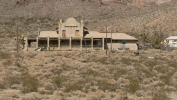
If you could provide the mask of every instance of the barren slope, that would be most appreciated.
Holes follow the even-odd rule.
[[[108,20],[107,23],[110,28],[113,24],[114,31],[122,32],[137,33],[142,33],[145,26],[151,34],[153,31],[160,30],[156,27],[161,27],[162,32],[168,34],[176,34],[176,16],[177,9],[176,4],[177,0],[149,0],[147,3],[147,0],[101,0],[103,1],[95,0],[59,0],[61,1],[55,0],[29,0],[23,1],[25,0],[19,0],[19,2],[15,1],[7,0],[1,0],[1,6],[0,10],[1,14],[0,15],[1,31],[16,31],[16,25],[19,24],[22,29],[20,31],[25,34],[29,33],[33,34],[37,29],[37,25],[40,24],[41,30],[54,30],[58,23],[59,19],[65,19],[69,17],[74,17],[78,19],[84,18],[85,26],[91,30],[104,31],[105,29],[106,19]]]

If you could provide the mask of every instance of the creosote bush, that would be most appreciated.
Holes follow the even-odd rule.
[[[126,74],[127,72],[128,71],[122,68],[118,68],[114,70],[113,76],[115,80],[116,80],[121,77],[121,76]]]
[[[112,84],[105,80],[102,81],[97,84],[100,90],[106,91],[104,90],[114,91],[115,92],[117,88],[116,85],[117,84]]]
[[[62,73],[63,69],[52,69],[51,72],[55,75],[60,75]]]
[[[4,81],[0,81],[0,89],[5,89],[6,87],[6,83]]]
[[[64,81],[65,83],[66,79],[59,76],[57,76],[53,78],[53,83],[59,88],[61,88],[63,84]]]
[[[8,66],[12,65],[12,61],[11,60],[7,60],[4,62],[3,63],[4,66]]]
[[[64,83],[65,90],[63,91],[68,92],[73,91],[80,90],[84,87],[78,83],[66,83],[65,85]]]
[[[108,60],[107,59],[106,57],[103,57],[96,60],[96,61],[101,63],[104,64],[106,64],[104,63]]]
[[[124,64],[129,65],[133,63],[134,62],[138,62],[135,60],[130,58],[122,57],[120,61]]]
[[[21,83],[21,79],[20,76],[15,76],[12,75],[8,76],[4,79],[6,83],[6,86],[10,87],[15,84],[20,84]]]
[[[10,58],[10,54],[6,52],[0,51],[0,59],[6,59]]]
[[[27,73],[28,74],[22,74],[21,80],[22,84],[22,88],[21,89],[22,93],[36,92],[39,85],[39,83],[36,77],[32,76],[31,75]]]
[[[128,87],[126,87],[128,92],[133,93],[134,93],[141,88],[140,87],[139,84],[141,83],[136,79],[132,78],[130,80],[130,84],[126,86]]]
[[[168,98],[165,92],[164,91],[166,90],[160,89],[162,90],[157,90],[153,91],[152,100],[170,100],[169,96]]]
[[[150,68],[151,71],[155,65],[158,65],[158,62],[155,60],[146,60],[144,63],[144,65]]]
[[[82,73],[85,75],[89,75],[98,76],[100,74],[98,72],[89,68],[84,72]]]

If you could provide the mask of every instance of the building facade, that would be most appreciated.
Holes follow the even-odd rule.
[[[94,31],[88,31],[84,26],[83,20],[80,20],[79,23],[76,19],[72,18],[68,18],[66,21],[60,20],[56,31],[42,31],[38,32],[38,36],[35,38],[31,38],[25,37],[25,46],[24,51],[35,50],[35,51],[48,50],[92,50],[90,51],[97,50],[103,50],[107,49],[116,50],[121,50],[125,49],[126,50],[137,50],[137,46],[136,44],[138,40],[135,38],[131,36],[124,33],[102,33]]]

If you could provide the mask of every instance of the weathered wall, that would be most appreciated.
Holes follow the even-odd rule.
[[[72,18],[70,18],[65,21],[67,22],[62,22],[62,20],[60,20],[59,27],[59,33],[60,37],[83,37],[83,20],[80,21],[82,22],[77,22],[76,19]],[[78,32],[76,32],[77,29]]]
[[[130,50],[135,50],[136,52],[137,48],[136,42],[138,41],[126,40],[126,44],[124,45],[123,46],[122,41],[114,41],[113,39],[112,46],[112,50],[120,50],[117,48],[122,48],[122,46],[129,49]],[[109,50],[110,48],[111,50],[111,41],[108,41],[107,45]]]

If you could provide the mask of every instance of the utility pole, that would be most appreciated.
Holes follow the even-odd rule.
[[[112,28],[111,30],[111,53],[112,51]]]
[[[107,43],[107,17],[106,20],[106,56],[107,54],[107,48],[108,50]]]
[[[16,50],[17,48],[17,54],[18,52],[18,24],[17,27],[17,34],[16,35],[17,43],[16,47],[17,45]]]
[[[110,30],[109,29],[108,27],[107,30],[108,32],[109,30],[111,34],[111,53],[112,51],[112,31],[113,33],[112,28],[113,24],[110,29]]]
[[[161,31],[161,27],[159,27],[159,31],[160,39],[160,52],[161,54],[161,50],[162,44],[161,45],[162,40]]]

